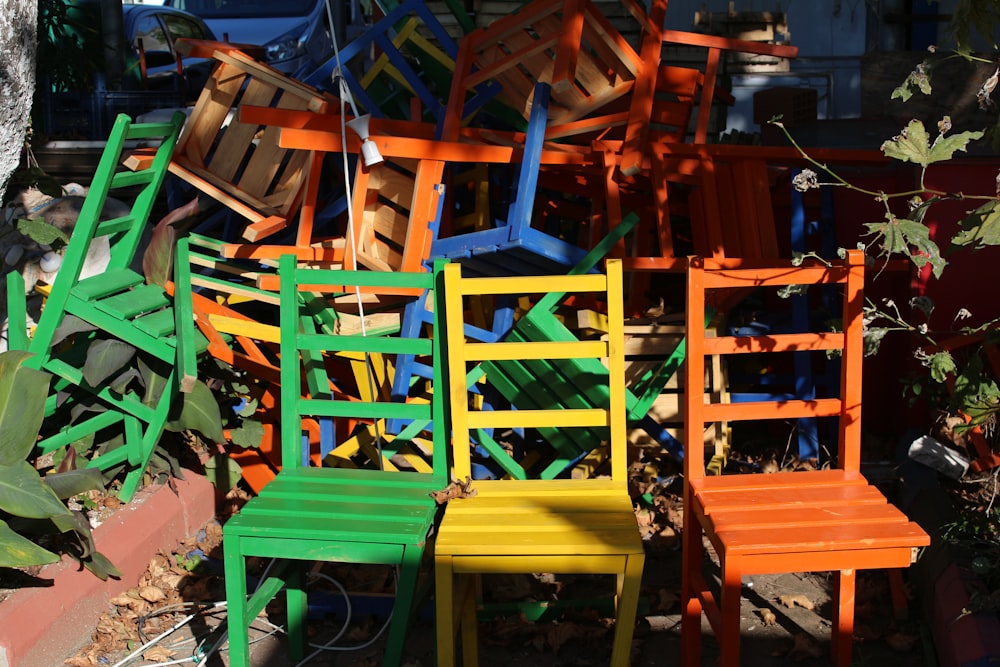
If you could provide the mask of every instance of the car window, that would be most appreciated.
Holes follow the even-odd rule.
[[[167,27],[171,42],[179,38],[208,39],[209,37],[205,30],[203,24],[193,21],[189,17],[172,14],[163,14],[162,18]]]
[[[136,30],[133,43],[133,47],[138,51],[141,43],[141,50],[148,52],[151,51],[171,51],[170,43],[162,25],[155,15],[150,15],[142,16],[136,23]]]

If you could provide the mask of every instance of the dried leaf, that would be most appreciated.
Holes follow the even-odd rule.
[[[896,632],[886,635],[884,638],[886,643],[895,651],[904,653],[911,651],[919,639],[919,635],[902,632]]]
[[[64,661],[63,665],[67,665],[70,667],[91,667],[97,663],[84,656],[74,656]]]
[[[580,630],[579,626],[570,621],[550,625],[546,633],[546,640],[548,644],[552,649],[554,654],[557,654],[560,648],[568,641],[574,638],[579,634]]]
[[[676,605],[680,598],[677,592],[670,589],[662,588],[658,590],[658,599],[656,603],[655,609],[661,611],[668,611]]]
[[[764,625],[767,626],[774,626],[777,622],[777,618],[773,611],[769,609],[759,609],[758,612]]]
[[[164,600],[166,596],[165,592],[160,588],[156,586],[145,586],[139,589],[138,593],[140,597],[149,602],[158,602]]]
[[[443,504],[453,499],[473,497],[477,495],[477,491],[472,488],[472,478],[466,477],[465,481],[454,480],[444,489],[440,491],[435,491],[430,494],[438,504]]]
[[[819,645],[806,633],[797,633],[794,638],[794,645],[787,655],[787,658],[796,661],[801,661],[813,658],[818,658],[822,656],[823,652]]]
[[[174,656],[175,652],[161,645],[157,645],[145,651],[142,656],[144,660],[156,663],[166,662]]]
[[[788,608],[794,608],[795,606],[799,606],[809,610],[814,610],[814,603],[806,596],[802,594],[797,594],[795,595],[782,595],[779,599],[782,605]]]

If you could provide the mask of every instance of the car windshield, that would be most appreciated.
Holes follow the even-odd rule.
[[[283,0],[279,3],[272,0],[185,0],[181,3],[176,1],[172,5],[185,9],[206,19],[219,18],[248,18],[290,16],[306,16],[315,6],[317,0]]]

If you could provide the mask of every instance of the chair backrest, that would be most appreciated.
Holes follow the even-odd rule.
[[[581,436],[580,449],[586,452],[607,449],[602,459],[610,454],[611,478],[626,483],[626,418],[623,328],[622,274],[620,260],[608,260],[605,274],[592,273],[575,275],[507,277],[463,277],[461,264],[445,266],[443,302],[438,305],[444,311],[448,361],[454,476],[460,480],[472,476],[473,434],[489,454],[490,446],[485,446],[481,435],[490,429],[573,429]],[[551,293],[594,294],[607,305],[610,332],[606,339],[534,340],[518,337],[491,343],[468,341],[465,334],[464,299],[482,295],[527,295]],[[470,395],[485,393],[492,384],[512,398],[509,406],[494,406],[490,409],[470,408]],[[571,377],[559,373],[557,362],[573,360],[606,360],[606,364],[589,364]],[[581,396],[580,401],[567,400],[569,394]],[[507,474],[515,478],[523,475],[507,470]],[[585,392],[597,398],[582,400]]]
[[[839,395],[803,400],[752,401],[729,403],[706,403],[707,393],[686,391],[684,399],[685,445],[685,477],[691,481],[705,475],[704,430],[706,424],[723,421],[762,420],[785,420],[809,417],[835,417],[839,419],[836,463],[841,469],[857,472],[860,466],[862,361],[864,352],[863,333],[863,312],[864,254],[858,250],[849,250],[845,261],[803,263],[798,266],[773,262],[766,265],[735,260],[717,261],[695,257],[688,259],[685,327],[687,350],[684,378],[686,388],[699,386],[704,381],[706,356],[725,355],[841,351]],[[837,285],[842,291],[842,318],[840,331],[817,331],[805,333],[706,336],[704,315],[706,307],[716,300],[705,295],[710,290],[745,290],[749,288],[777,288],[802,285]]]
[[[386,419],[403,419],[415,424],[407,433],[418,434],[421,427],[431,434],[429,446],[417,446],[433,470],[431,477],[442,486],[447,483],[446,436],[441,356],[438,352],[441,337],[403,337],[366,331],[365,324],[373,313],[358,310],[356,298],[362,289],[368,294],[374,292],[391,297],[412,294],[414,287],[431,291],[441,271],[437,265],[433,272],[417,273],[318,269],[299,266],[294,255],[284,255],[279,264],[280,285],[281,431],[283,471],[302,467],[301,443],[304,419],[331,420],[341,418],[371,421]],[[426,360],[434,370],[428,386],[415,386],[406,401],[378,400],[389,392],[374,392],[370,400],[340,391],[337,384],[345,381],[346,377],[335,377],[337,369],[335,355],[390,356],[412,354]],[[326,314],[342,317],[353,309],[354,314],[364,315],[359,322],[360,331],[332,330],[316,320]],[[399,449],[405,436],[397,435],[385,449]],[[321,297],[327,304],[326,313],[317,311],[317,302]],[[430,395],[429,401],[416,394]],[[382,460],[376,460],[375,465],[382,467]],[[331,469],[331,475],[343,474]]]
[[[294,216],[302,202],[310,164],[309,151],[283,148],[278,145],[279,128],[262,126],[242,121],[240,111],[243,106],[269,107],[281,110],[325,111],[330,100],[320,92],[288,77],[234,48],[224,48],[223,44],[209,54],[197,49],[212,50],[213,44],[189,44],[191,52],[201,56],[210,56],[219,61],[193,109],[171,165],[172,172],[253,223],[275,217],[286,220]]]
[[[124,114],[117,117],[78,217],[60,267],[31,343],[31,349],[39,352],[50,345],[56,328],[62,320],[71,292],[78,286],[92,243],[100,237],[107,237],[111,257],[104,272],[91,278],[91,282],[99,284],[127,271],[133,262],[164,177],[185,118],[178,111],[169,122],[136,124]],[[126,146],[138,141],[147,142],[157,147],[149,167],[137,171],[124,170],[121,165]],[[132,201],[131,208],[126,215],[103,220],[105,205],[110,195]]]
[[[332,84],[338,67],[361,112],[378,118],[393,118],[401,120],[421,120],[411,116],[411,102],[419,102],[421,116],[431,122],[439,122],[443,119],[458,47],[424,0],[405,0],[388,12],[384,17],[341,48],[339,54],[331,57],[303,79],[304,83],[340,94]],[[373,49],[378,55],[373,62],[364,63]],[[366,72],[361,78],[354,74],[361,71]]]
[[[449,115],[444,131],[445,138],[454,137],[462,121],[494,95],[525,121],[529,118],[535,82],[552,84],[553,96],[548,115],[550,124],[564,126],[610,113],[618,115],[615,124],[623,124],[629,94],[642,67],[642,62],[635,50],[591,0],[538,0],[462,38],[456,63],[456,74],[448,104]],[[606,119],[593,124],[586,124],[565,134],[599,131]],[[493,88],[484,88],[482,84],[492,84]],[[498,85],[500,94],[493,93]]]

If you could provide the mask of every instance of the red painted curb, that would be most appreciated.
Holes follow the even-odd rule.
[[[168,486],[157,486],[140,491],[133,500],[93,531],[97,547],[122,573],[122,579],[102,581],[65,556],[61,562],[45,567],[38,576],[53,581],[52,586],[19,590],[0,603],[0,667],[51,667],[61,664],[68,654],[87,643],[101,613],[107,609],[110,599],[133,586],[158,552],[171,549],[184,539],[194,534],[215,517],[215,491],[211,483],[201,476],[187,471],[185,480],[176,480],[177,493]]]

